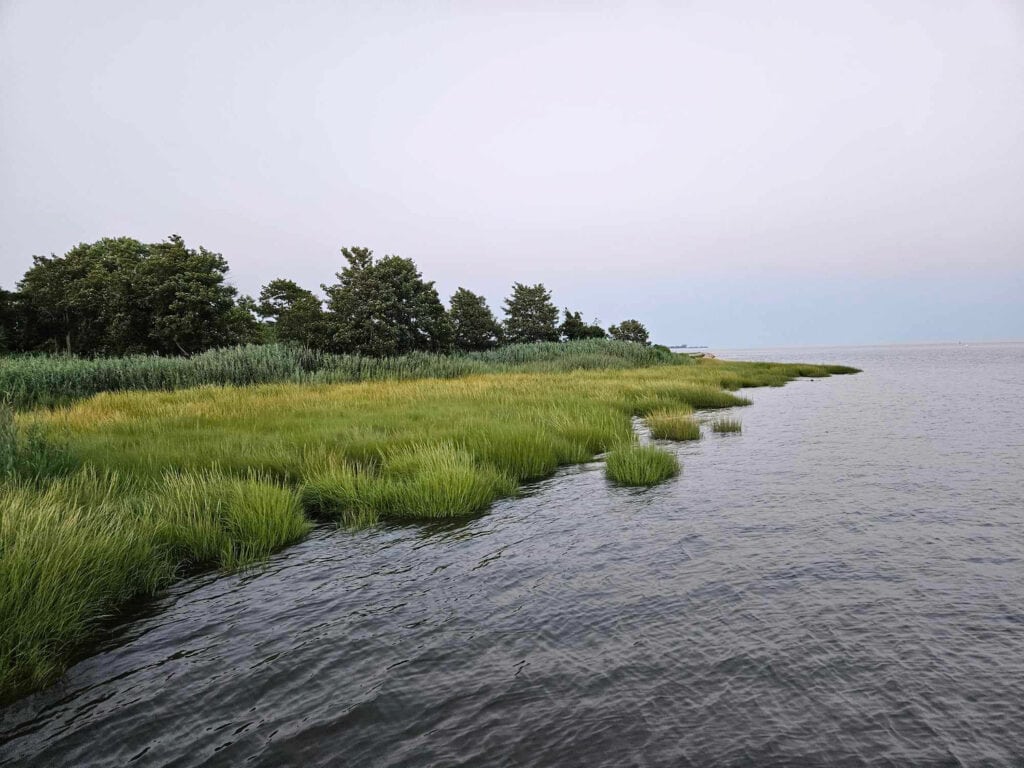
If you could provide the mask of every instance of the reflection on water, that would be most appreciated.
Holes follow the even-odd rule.
[[[754,405],[740,411],[744,432],[674,445],[685,467],[680,478],[648,491],[610,488],[598,464],[569,469],[466,525],[382,528],[356,533],[325,530],[274,558],[263,570],[227,577],[208,575],[180,584],[121,633],[114,644],[74,667],[63,683],[0,712],[0,764],[44,766],[521,765],[1017,765],[1024,757],[1024,416],[1018,400],[1024,376],[1024,344],[795,350],[735,353],[735,357],[856,364],[865,373],[751,391]]]

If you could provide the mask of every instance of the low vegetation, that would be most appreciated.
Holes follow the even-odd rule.
[[[680,471],[680,465],[675,455],[656,446],[629,444],[612,450],[606,457],[606,474],[611,481],[620,485],[637,487],[642,486],[652,486],[678,475]]]
[[[209,385],[240,386],[285,382],[300,383],[332,383],[397,379],[454,378],[475,374],[517,371],[552,372],[591,369],[633,368],[660,365],[681,365],[692,363],[691,358],[662,349],[614,340],[592,339],[560,343],[514,344],[491,350],[450,355],[419,352],[388,358],[333,354],[285,344],[251,345],[215,350],[188,357],[164,357],[152,355],[89,359],[55,355],[22,355],[0,359],[0,389],[17,409],[61,405],[102,392],[146,390],[173,390]]]
[[[738,433],[742,431],[742,423],[738,418],[728,417],[716,417],[711,422],[711,428],[714,433]]]
[[[659,409],[648,414],[645,420],[650,430],[651,436],[656,439],[665,439],[678,441],[699,440],[701,436],[701,432],[699,424],[693,416],[693,409],[688,408],[666,409]]]
[[[656,482],[679,471],[674,456],[657,448],[633,446],[632,418],[678,416],[696,408],[734,407],[748,402],[726,390],[779,383],[798,375],[828,376],[823,367],[750,365],[715,361],[634,367],[645,362],[664,363],[661,352],[637,345],[581,341],[584,346],[556,345],[563,351],[554,357],[543,347],[508,347],[476,356],[444,358],[451,363],[508,371],[500,375],[457,376],[432,357],[376,362],[393,377],[331,384],[354,373],[328,357],[302,369],[284,348],[267,348],[264,374],[286,380],[249,386],[223,386],[233,370],[230,356],[167,362],[148,359],[133,371],[129,362],[111,390],[60,408],[13,414],[8,407],[0,420],[0,610],[0,701],[51,682],[126,601],[153,593],[192,568],[245,566],[304,536],[314,519],[353,525],[459,517],[484,511],[494,499],[514,494],[521,483],[549,475],[562,465],[584,462],[608,451],[608,477],[627,484]],[[30,390],[38,400],[53,399],[58,390],[44,361]],[[401,380],[414,359],[440,378]],[[217,384],[170,391],[207,374]],[[182,367],[170,378],[147,377],[167,365]],[[156,391],[120,391],[139,382]],[[248,365],[255,351],[234,352]],[[364,358],[350,359],[344,365],[370,364]],[[114,363],[75,361],[84,366]],[[598,357],[610,367],[595,369]]]

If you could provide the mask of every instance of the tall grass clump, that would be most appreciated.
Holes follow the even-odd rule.
[[[630,444],[613,450],[606,456],[606,475],[614,483],[625,486],[652,486],[678,475],[681,467],[675,455],[655,446],[643,446],[635,444]]]
[[[74,462],[66,448],[54,435],[47,435],[39,424],[18,425],[12,406],[0,400],[0,482],[17,478],[39,481],[65,473],[73,467]]]
[[[645,420],[651,432],[651,436],[657,439],[665,439],[678,441],[699,440],[701,436],[701,432],[699,424],[692,415],[692,409],[687,408],[674,410],[660,410],[649,413]]]
[[[412,446],[389,458],[378,468],[341,463],[329,463],[314,470],[303,486],[302,499],[307,508],[317,515],[335,519],[346,525],[357,526],[375,522],[380,519],[399,520],[432,520],[463,517],[483,511],[498,497],[512,495],[517,487],[513,480],[490,465],[478,462],[468,451],[449,444],[433,445]]]
[[[742,431],[742,423],[738,418],[726,417],[717,417],[711,421],[711,427],[713,432],[718,433],[738,433]]]

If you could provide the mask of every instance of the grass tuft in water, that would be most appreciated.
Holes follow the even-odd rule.
[[[653,412],[647,415],[646,422],[654,439],[665,439],[678,441],[693,440],[699,440],[701,436],[700,426],[692,415],[692,409],[683,409],[674,410],[661,410]]]
[[[738,433],[742,431],[742,424],[740,420],[736,418],[726,417],[719,417],[712,420],[711,425],[712,431],[716,433]]]
[[[627,486],[652,486],[678,475],[680,471],[678,459],[672,454],[655,446],[631,444],[611,450],[606,459],[606,474],[611,481],[617,484]]]

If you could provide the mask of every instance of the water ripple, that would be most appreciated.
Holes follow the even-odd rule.
[[[751,392],[755,405],[743,410],[744,435],[676,446],[686,470],[675,482],[642,492],[608,487],[599,463],[567,470],[466,525],[388,526],[357,533],[323,529],[255,571],[224,577],[208,574],[180,584],[121,628],[114,640],[74,667],[62,683],[0,712],[0,766],[421,766],[425,765],[708,766],[1024,766],[1024,413],[1016,403],[1024,373],[1024,346],[987,347],[866,348],[784,354],[860,365],[864,375]]]

